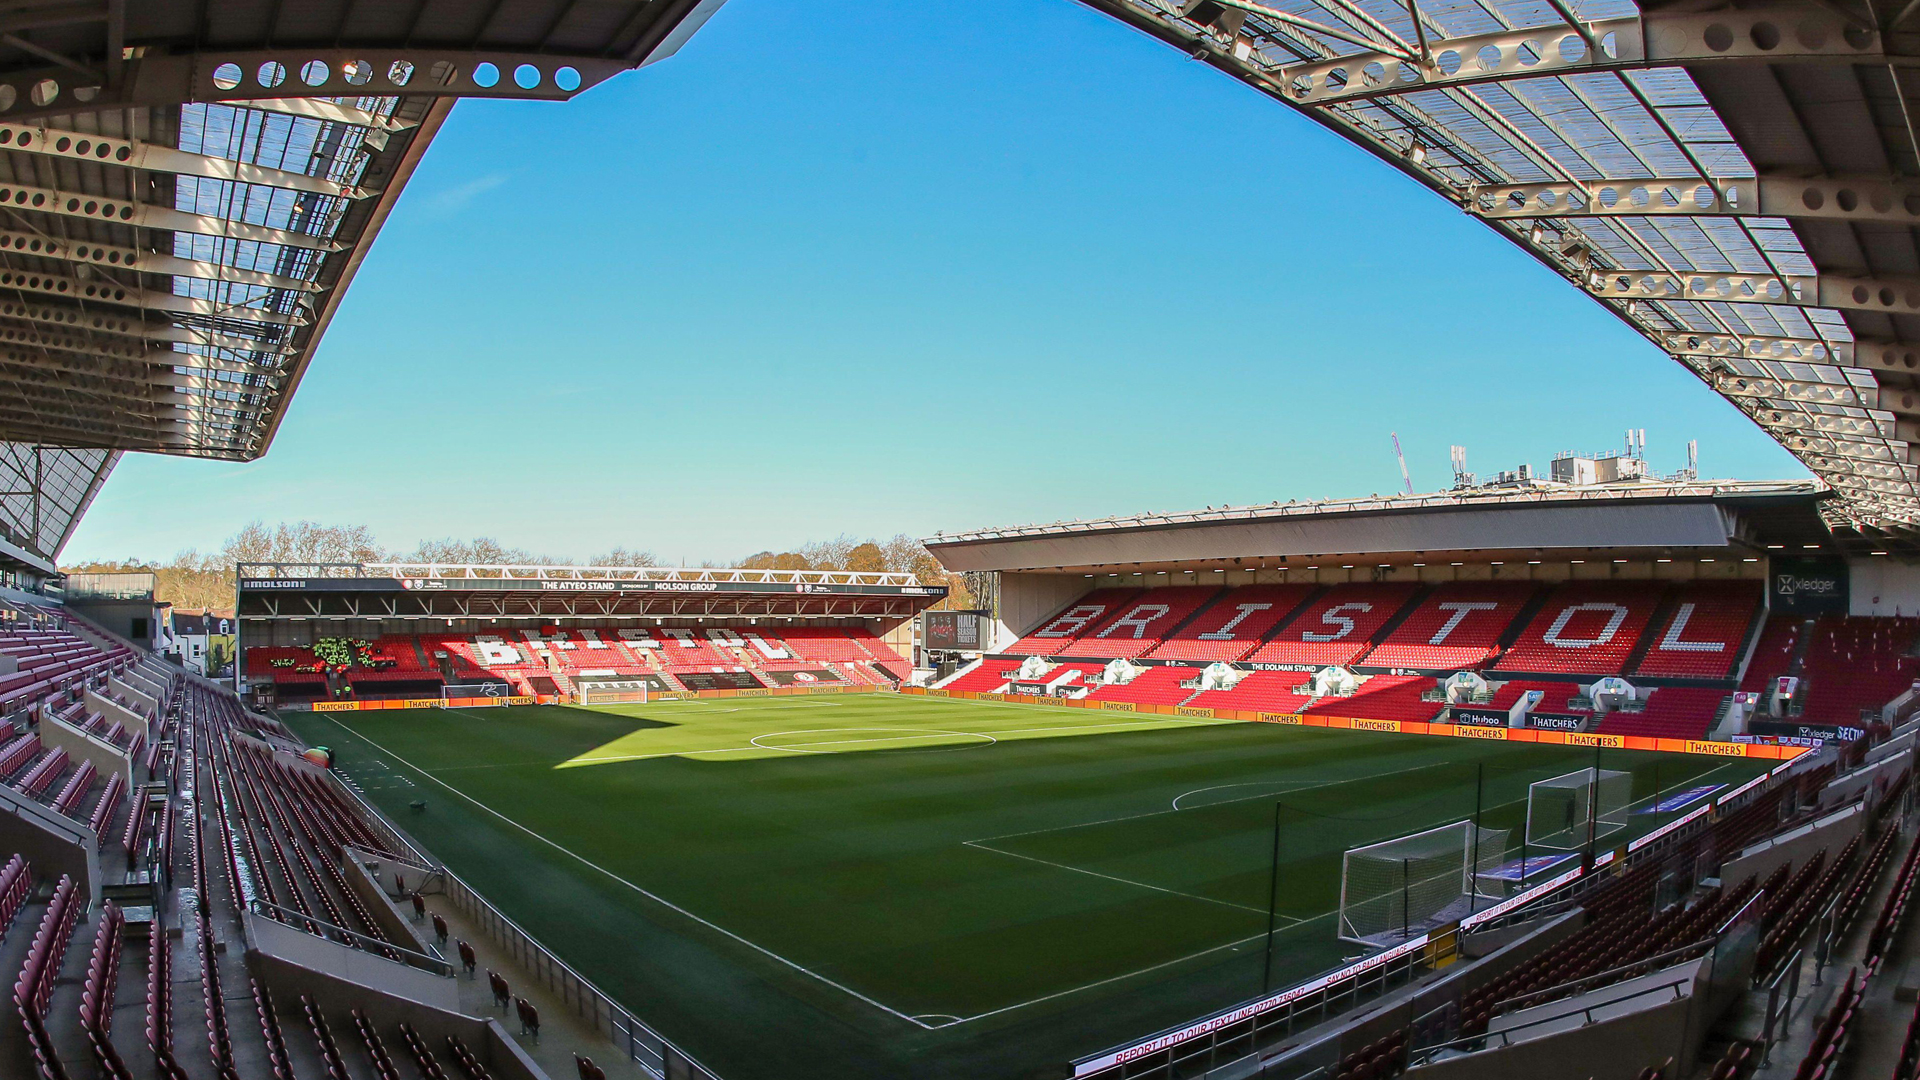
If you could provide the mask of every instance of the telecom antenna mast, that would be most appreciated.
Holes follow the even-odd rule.
[[[1411,481],[1405,457],[1397,437],[1397,431],[1391,434],[1393,447],[1403,476],[1403,492],[1409,496],[1415,494]]]

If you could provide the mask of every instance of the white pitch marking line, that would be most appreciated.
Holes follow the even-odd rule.
[[[788,748],[750,745],[702,750],[659,752],[643,754],[595,756],[567,759],[580,764],[602,764],[665,757],[737,752],[753,750],[783,750]],[[1006,735],[1053,731],[1077,732],[1100,728],[1154,724],[1154,721],[1135,721],[1122,725],[1064,725],[1011,729],[999,732],[998,735]],[[995,735],[981,732],[953,732],[959,734],[990,738],[999,741]],[[867,742],[884,740],[848,740],[852,742]],[[836,729],[805,729],[815,731]],[[909,728],[885,730],[914,730]]]
[[[1085,822],[1080,822],[979,838],[975,838],[979,843],[1063,831],[1180,812],[1174,808],[1122,815]],[[1343,784],[1393,776],[1440,767],[1452,762],[1435,762],[1404,769],[1330,781],[1293,789],[1286,793],[1290,794]],[[1222,806],[1264,797],[1259,794],[1221,801],[1208,806]]]
[[[932,1030],[932,1026],[833,980],[692,912],[622,877],[476,800],[434,776],[423,772],[428,779],[483,811],[639,894],[792,969],[895,1017],[926,1030]],[[366,736],[357,732],[329,716],[329,721],[410,769],[419,770],[413,763]]]
[[[1277,790],[1268,793],[1272,794],[1289,793],[1306,781],[1254,781],[1210,786],[1185,792],[1174,797],[1171,804],[1173,810],[1185,809],[1179,805],[1181,799],[1211,791],[1251,787],[1285,788],[1285,792]],[[1209,805],[1223,805],[1224,803],[1205,804]],[[1225,803],[1239,800],[1226,800]],[[1258,796],[1247,796],[1253,798]]]
[[[1264,909],[1190,893],[1117,876],[993,847],[985,843],[974,841],[963,841],[963,845],[990,852],[1122,884],[1138,887],[1165,894],[1255,913],[1264,916],[1268,912]],[[1279,916],[1297,922],[1290,916]]]

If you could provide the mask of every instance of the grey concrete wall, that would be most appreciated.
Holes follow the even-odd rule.
[[[119,773],[131,784],[133,777],[132,763],[127,755],[111,744],[96,738],[52,715],[47,715],[42,718],[38,734],[44,745],[65,750],[73,758],[93,763],[103,778]]]
[[[1823,848],[1834,858],[1864,826],[1868,815],[1856,809],[1849,813],[1834,815],[1779,841],[1750,848],[1740,855],[1723,863],[1720,880],[1735,887],[1752,874],[1762,881],[1783,863],[1798,867]]]
[[[993,648],[1003,647],[1039,626],[1046,619],[1071,601],[1095,588],[1102,579],[1091,579],[1078,575],[1036,574],[1004,574],[1001,581],[999,617],[995,625]]]
[[[138,714],[120,705],[111,699],[89,688],[84,693],[84,701],[87,709],[91,712],[100,714],[110,723],[117,721],[123,724],[128,731],[151,737],[148,721]]]
[[[141,712],[157,715],[160,703],[157,696],[145,680],[134,681],[121,674],[115,674],[109,678],[110,689],[127,698],[137,706]]]
[[[1670,1057],[1685,1063],[1692,999],[1686,998],[1609,1020],[1535,1040],[1444,1060],[1407,1071],[1406,1076],[1418,1080],[1536,1080],[1544,1076],[1578,1076],[1598,1080],[1633,1080],[1644,1067],[1658,1065]]]
[[[368,1006],[370,998],[376,1001],[382,1025],[406,1023],[414,1027],[430,1046],[440,1046],[449,1035],[461,1039],[498,1080],[551,1080],[491,1018],[462,1016],[455,1007],[443,1007],[412,996],[404,985],[373,986],[301,963],[302,955],[321,955],[282,935],[290,935],[346,952],[356,952],[249,914],[249,936],[262,923],[282,932],[267,931],[273,949],[249,948],[246,963],[274,997],[284,1027],[290,1022],[289,1006],[297,1013],[299,996],[311,996],[333,1024],[335,1015]],[[371,962],[426,978],[436,978],[400,965],[368,957]],[[439,979],[454,991],[450,996],[458,998],[452,979]]]
[[[17,853],[28,859],[36,882],[54,883],[63,874],[74,878],[93,904],[99,901],[101,885],[96,837],[83,826],[56,814],[11,788],[0,784],[0,863]]]
[[[429,923],[414,924],[409,917],[402,915],[389,900],[382,883],[373,874],[356,853],[350,851],[344,862],[343,874],[388,939],[421,953],[427,953],[432,930]]]

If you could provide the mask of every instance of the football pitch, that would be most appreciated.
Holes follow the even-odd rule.
[[[1274,726],[1242,722],[877,694],[668,702],[588,708],[553,706],[282,715],[307,742],[332,748],[338,769],[422,845],[588,978],[728,1080],[1061,1077],[1068,1061],[1260,993],[1271,882],[1277,881],[1273,986],[1295,983],[1360,954],[1335,935],[1344,850],[1472,816],[1478,803],[1484,825],[1511,828],[1517,858],[1529,783],[1593,765],[1632,773],[1636,810],[1603,847],[1651,829],[1774,762]]]

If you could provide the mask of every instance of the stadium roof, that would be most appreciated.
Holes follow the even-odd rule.
[[[416,3],[253,0],[32,0],[0,7],[0,444],[6,540],[45,560],[55,554],[118,454],[129,449],[240,461],[264,453],[346,287],[431,139],[459,97],[565,99],[622,71],[671,55],[722,0],[420,0]],[[77,478],[39,489],[30,478],[43,463],[38,447],[77,448],[60,460]]]
[[[1734,6],[1721,3],[1536,0],[1082,0],[1286,102],[1381,157],[1483,221],[1617,314],[1755,420],[1841,495],[1821,508],[1837,529],[1857,531],[1867,543],[1920,522],[1914,446],[1920,439],[1920,147],[1910,90],[1920,73],[1920,5],[1908,0],[1807,0]],[[1445,253],[1415,246],[1403,254],[1445,265]],[[1618,393],[1618,386],[1596,379],[1595,393]]]
[[[902,618],[940,601],[948,593],[944,587],[921,585],[912,573],[821,570],[416,563],[241,563],[237,569],[237,612],[247,619],[348,619],[733,618],[763,617],[797,619]]]
[[[1464,559],[1513,561],[1629,557],[1758,558],[1771,552],[1801,555],[1852,550],[1829,531],[1817,508],[1833,495],[1811,480],[1772,482],[1646,482],[1584,487],[1479,489],[1408,496],[1263,504],[942,533],[923,542],[949,571],[1087,571],[1320,568],[1320,564],[1391,565]],[[1900,554],[1920,554],[1909,545]]]

